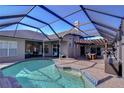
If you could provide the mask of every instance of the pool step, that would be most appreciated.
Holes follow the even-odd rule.
[[[86,72],[86,71],[82,73],[84,77],[85,76],[93,85],[97,86],[95,85],[98,85],[99,81],[100,80],[98,80],[88,72]]]
[[[32,73],[32,72],[25,68],[19,72],[16,76],[17,77],[23,77],[27,76]]]
[[[60,78],[61,77],[59,72],[58,72],[56,68],[54,68],[54,65],[49,65],[51,66],[45,67],[36,71],[31,72],[31,71],[25,68],[19,72],[16,76],[17,77],[23,77],[28,78],[34,80],[36,80],[41,81],[39,80],[43,81],[41,80],[47,80],[51,81],[52,80],[56,80]]]
[[[107,74],[101,70],[95,69],[96,68],[92,69],[92,68],[87,70],[83,70],[81,71],[82,75],[86,77],[93,85],[97,86],[102,83],[106,81],[107,80],[112,79],[110,78],[114,77],[109,74]]]
[[[55,69],[55,65],[51,65],[49,66],[41,69],[38,71],[42,73],[41,74],[43,73],[49,75],[49,77],[53,79],[54,80],[55,80],[60,77],[60,74],[58,70],[57,69],[56,67]]]

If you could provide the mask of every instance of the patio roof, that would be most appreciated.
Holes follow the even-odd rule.
[[[12,37],[16,37],[16,34],[18,30],[30,30],[35,31],[41,33],[49,40],[50,40],[49,35],[53,35],[54,34],[57,38],[61,39],[61,35],[57,33],[62,33],[65,31],[69,31],[69,30],[74,28],[77,29],[82,37],[96,36],[100,36],[111,41],[113,41],[115,38],[118,31],[120,31],[121,20],[123,19],[124,13],[124,12],[121,12],[124,10],[124,6],[114,6],[108,5],[110,6],[105,5],[103,6],[93,5],[95,6],[89,5],[84,5],[86,6],[80,5],[42,5],[38,6],[33,5],[35,6],[0,6],[0,31],[5,31],[14,30],[15,32]],[[78,27],[73,24],[75,21],[79,21],[80,22],[80,26]]]
[[[86,44],[91,45],[89,44],[99,45],[103,45],[104,46],[106,41],[104,40],[106,39],[97,39],[93,40],[81,40],[78,42],[75,43],[80,44]]]

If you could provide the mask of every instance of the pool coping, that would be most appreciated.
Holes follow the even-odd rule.
[[[33,58],[31,59],[27,59],[16,61],[10,62],[8,63],[13,63],[9,65],[1,68],[0,69],[1,70],[5,69],[17,64],[21,63],[25,61],[36,60],[50,60],[55,61],[49,58]]]

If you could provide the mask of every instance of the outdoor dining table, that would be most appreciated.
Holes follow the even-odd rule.
[[[86,55],[88,59],[92,60],[96,59],[96,53],[89,53]]]
[[[96,59],[96,54],[94,53],[89,55],[91,56],[91,60],[92,60]]]

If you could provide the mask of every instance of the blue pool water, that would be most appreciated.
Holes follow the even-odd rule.
[[[57,68],[56,67],[53,61],[51,60],[30,60],[32,61],[27,61],[21,62],[17,64],[11,66],[3,69],[3,72],[5,76],[10,76],[15,77],[22,86],[22,87],[29,88],[81,88],[85,87],[85,84],[83,79],[79,73],[76,73],[72,71],[67,71],[61,70]]]

